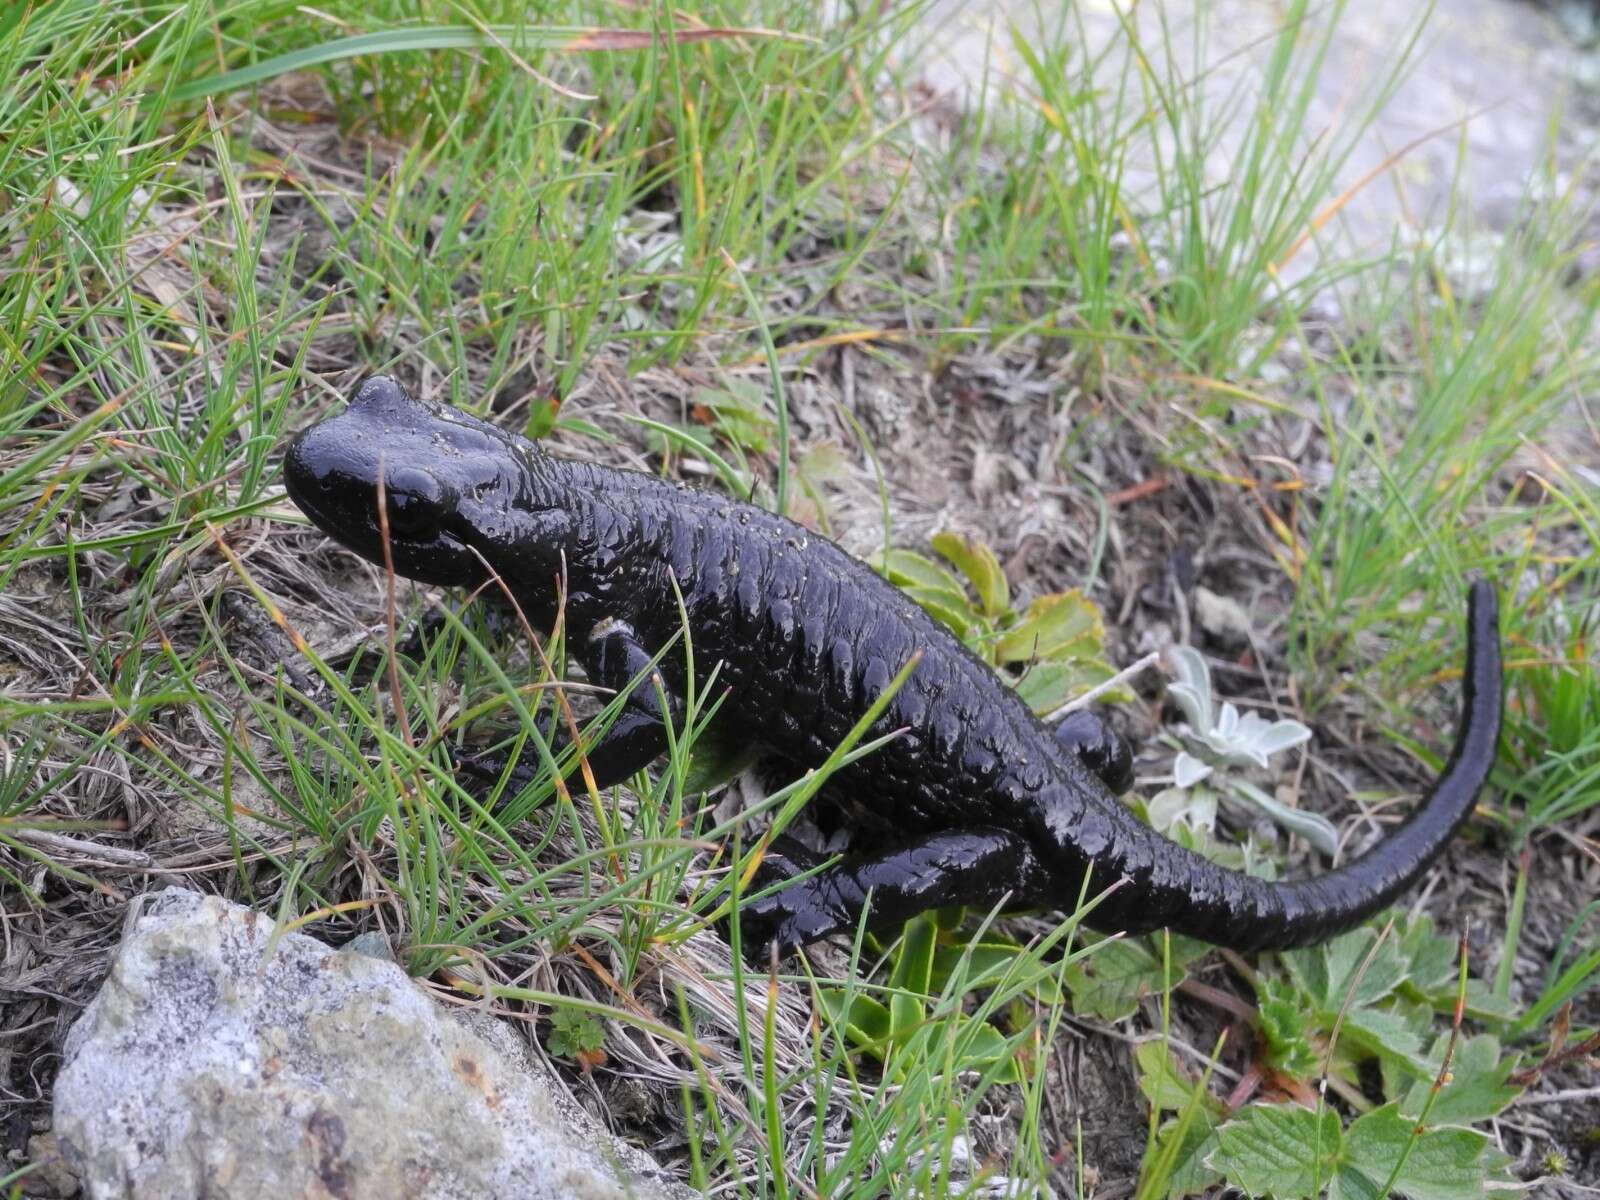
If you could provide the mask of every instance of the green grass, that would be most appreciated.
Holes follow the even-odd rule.
[[[1305,1121],[1261,1092],[1310,1101],[1331,1169],[1378,1186],[1432,1153],[1498,1172],[1427,1106],[1487,1121],[1515,1062],[1554,1053],[1553,1028],[1594,1022],[1593,905],[1572,910],[1544,975],[1515,977],[1530,889],[1556,868],[1600,800],[1600,699],[1593,672],[1600,520],[1592,415],[1600,282],[1575,270],[1591,218],[1587,167],[1564,192],[1536,195],[1469,284],[1453,265],[1474,224],[1464,195],[1427,245],[1364,262],[1332,249],[1341,168],[1414,59],[1416,38],[1332,137],[1306,126],[1340,6],[1289,5],[1248,86],[1222,91],[1160,11],[1126,18],[1098,43],[1075,4],[995,46],[996,86],[942,127],[913,86],[920,6],[853,6],[830,25],[776,0],[682,8],[585,3],[149,4],[127,12],[66,0],[0,15],[0,601],[0,840],[0,883],[10,907],[85,906],[144,882],[87,868],[72,841],[126,839],[104,778],[126,779],[161,820],[136,844],[159,859],[193,835],[212,886],[336,940],[383,922],[415,975],[537,1018],[590,1015],[679,1072],[669,1092],[688,1132],[685,1178],[736,1196],[963,1194],[997,1176],[1070,1194],[1092,1143],[1051,1123],[1062,1019],[1130,1021],[1149,1118],[1141,1196],[1250,1179],[1252,1145]],[[330,649],[342,633],[390,618],[381,580],[318,544],[280,492],[279,447],[370,370],[395,369],[436,395],[581,452],[620,459],[648,446],[738,492],[829,521],[829,482],[857,467],[887,490],[864,522],[896,541],[901,469],[847,412],[853,444],[824,451],[796,436],[795,406],[834,379],[840,343],[915,396],[950,363],[1024,356],[1055,382],[1012,406],[1039,423],[1065,419],[1060,481],[1102,519],[1084,586],[1104,605],[1107,528],[1127,518],[1077,472],[1120,440],[1236,521],[1288,617],[1263,640],[1296,706],[1416,762],[1412,783],[1438,767],[1447,709],[1431,697],[1458,669],[1465,579],[1482,572],[1502,585],[1510,686],[1502,762],[1470,832],[1517,882],[1491,957],[1459,964],[1442,919],[1208,973],[1194,946],[1081,940],[1077,913],[1007,924],[1009,944],[978,913],[930,946],[861,936],[837,980],[791,961],[777,974],[743,968],[713,927],[742,888],[759,836],[701,802],[708,719],[722,698],[705,662],[669,755],[626,790],[555,784],[545,741],[565,673],[560,636],[539,644],[454,611],[421,655],[389,661],[379,644],[347,666]],[[489,736],[539,757],[546,776],[520,796],[477,797],[453,776],[448,750]],[[1250,1022],[1271,1070],[1177,1043],[1174,1012]],[[821,782],[812,776],[773,793],[764,806],[785,823]],[[1307,305],[1339,283],[1340,321],[1313,330]],[[1318,454],[1292,462],[1277,450],[1302,417]],[[1458,1042],[1474,1083],[1466,1100],[1443,1083]],[[880,1046],[847,1021],[850,1014],[887,1014]],[[267,640],[241,632],[236,604],[263,617]],[[1232,171],[1220,182],[1208,156],[1230,138]],[[424,607],[402,588],[394,624]],[[1100,472],[1106,493],[1146,481]],[[1417,1132],[1391,1155],[1400,1112]],[[998,1149],[990,1113],[1012,1121]]]

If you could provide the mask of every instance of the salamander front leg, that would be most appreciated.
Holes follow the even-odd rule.
[[[745,902],[739,912],[742,941],[748,956],[759,963],[774,943],[782,953],[806,943],[855,929],[870,892],[869,929],[893,927],[924,911],[953,904],[988,908],[1005,899],[1010,907],[1028,907],[1049,902],[1050,892],[1046,875],[1026,841],[1015,834],[987,827],[940,832],[885,854],[847,860],[763,898]]]
[[[662,717],[658,675],[646,674],[628,695],[626,704],[606,733],[595,743],[585,748],[585,757],[597,788],[606,789],[631,777],[665,751],[669,742]],[[607,621],[596,625],[582,645],[575,648],[591,682],[621,692],[650,667],[652,657],[625,622]],[[506,756],[483,755],[459,758],[458,764],[475,776],[493,782],[507,770]],[[507,795],[515,794],[536,778],[539,768],[528,763],[526,754],[511,769]],[[551,749],[558,758],[571,743],[565,732],[558,732]],[[667,696],[667,720],[674,715],[671,695]]]
[[[604,789],[628,779],[666,751],[668,739],[665,723],[676,717],[676,699],[669,693],[659,673],[649,671],[653,655],[640,642],[632,628],[620,619],[598,622],[578,652],[591,682],[621,692],[628,692],[626,706],[605,736],[585,753],[597,786]],[[638,684],[628,691],[637,678]]]

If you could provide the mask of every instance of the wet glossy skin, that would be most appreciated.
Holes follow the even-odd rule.
[[[377,518],[377,481],[384,476],[394,567],[405,576],[439,584],[475,585],[493,568],[535,623],[554,620],[557,576],[566,569],[568,642],[597,683],[623,688],[680,628],[672,581],[681,589],[700,670],[721,661],[720,682],[733,690],[718,719],[782,771],[819,765],[916,651],[923,656],[876,730],[907,732],[835,777],[827,793],[853,829],[852,858],[743,909],[746,944],[791,946],[854,927],[869,890],[874,927],[942,905],[1074,908],[1087,878],[1091,895],[1121,880],[1088,919],[1097,929],[1145,932],[1163,927],[1241,950],[1312,944],[1385,908],[1420,876],[1466,818],[1493,762],[1501,715],[1501,674],[1495,594],[1483,581],[1470,590],[1463,711],[1455,747],[1441,777],[1417,811],[1366,856],[1316,879],[1274,884],[1221,868],[1151,831],[1115,797],[1131,778],[1126,744],[1092,718],[1079,717],[1052,731],[982,662],[896,588],[823,537],[763,510],[638,473],[554,460],[526,441],[449,408],[409,398],[391,379],[368,379],[344,412],[300,434],[288,450],[284,473],[290,496],[324,531],[375,562],[383,561]],[[653,689],[639,688],[608,738],[588,753],[602,786],[626,778],[664,750],[665,740]],[[669,697],[681,689],[682,657],[670,652],[660,666]]]

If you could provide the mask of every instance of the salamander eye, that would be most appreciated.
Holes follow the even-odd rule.
[[[388,527],[392,534],[408,537],[433,529],[439,524],[444,493],[442,486],[431,474],[414,468],[401,468],[391,473],[386,483],[385,494]]]

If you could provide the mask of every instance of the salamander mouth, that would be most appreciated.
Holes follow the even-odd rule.
[[[295,466],[292,447],[290,457],[285,461],[284,478],[285,490],[291,501],[322,530],[331,534],[326,515],[322,510],[314,494],[315,488],[309,485],[302,471]]]
[[[293,503],[324,533],[343,544],[350,544],[352,531],[370,529],[376,534],[375,511],[363,513],[350,511],[347,505],[328,501],[338,499],[337,493],[322,480],[303,470],[295,470],[292,461],[286,464],[284,479],[286,492]]]
[[[321,477],[295,461],[292,451],[284,472],[285,489],[292,502],[325,534],[379,566],[385,565],[384,536],[379,526],[375,488],[342,487],[337,479]],[[440,585],[474,584],[486,574],[476,554],[468,544],[448,529],[436,527],[410,534],[394,528],[392,521],[388,533],[389,559],[398,575]]]

